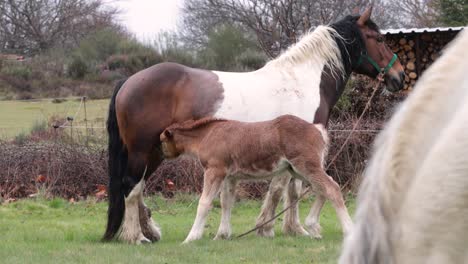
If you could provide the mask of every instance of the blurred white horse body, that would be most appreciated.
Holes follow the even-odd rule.
[[[441,58],[434,63],[423,75],[412,93],[402,105],[375,142],[373,155],[365,174],[358,198],[358,206],[355,217],[355,227],[345,241],[339,263],[353,264],[376,263],[468,263],[468,51],[468,30],[465,29],[451,42]]]

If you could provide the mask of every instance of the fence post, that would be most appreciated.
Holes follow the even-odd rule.
[[[73,122],[74,118],[69,116],[68,118],[67,116],[67,121],[71,122],[70,123],[71,135],[71,139],[73,143]]]
[[[85,96],[81,99],[83,99],[84,113],[85,117],[84,122],[85,120],[85,127],[86,135],[85,133],[86,138],[85,143],[87,147],[88,145],[88,125],[87,118],[86,101],[87,97]]]

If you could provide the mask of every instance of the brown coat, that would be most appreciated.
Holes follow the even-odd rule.
[[[192,154],[198,157],[205,169],[212,167],[225,170],[226,174],[251,177],[256,176],[268,176],[281,170],[290,168],[290,163],[285,161],[298,161],[307,157],[303,165],[311,168],[321,168],[325,154],[328,140],[322,125],[314,125],[292,115],[284,115],[270,121],[249,123],[236,121],[208,118],[195,121],[190,121],[168,127],[161,136],[165,156],[174,157],[184,153]]]
[[[220,227],[215,238],[226,238],[230,236],[230,212],[233,202],[233,191],[236,180],[270,178],[282,175],[286,172],[309,183],[320,199],[330,199],[340,219],[344,233],[348,232],[352,223],[343,201],[339,186],[324,172],[323,163],[328,141],[326,132],[322,125],[311,124],[297,117],[289,115],[284,115],[270,121],[249,123],[211,118],[189,121],[168,127],[160,136],[163,151],[167,158],[176,157],[183,153],[193,154],[199,158],[205,170],[203,191],[199,203],[195,220],[191,230],[184,243],[201,238],[207,215],[213,199],[223,187],[221,198],[222,215]]]

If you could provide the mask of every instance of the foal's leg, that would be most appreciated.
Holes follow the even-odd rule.
[[[311,183],[318,196],[323,195],[326,199],[330,200],[336,212],[342,227],[342,232],[346,235],[350,232],[353,225],[352,221],[350,217],[347,209],[344,203],[344,200],[339,186],[331,177],[327,175],[325,171],[321,170],[314,175],[309,176]]]
[[[296,236],[297,235],[303,235],[308,236],[309,234],[302,226],[299,219],[299,206],[298,199],[302,192],[302,181],[298,179],[292,179],[289,184],[287,192],[284,195],[285,199],[284,200],[284,208],[291,206],[288,210],[285,211],[283,225],[282,229],[284,234]]]
[[[288,185],[290,181],[291,177],[289,173],[285,172],[281,175],[273,178],[269,186],[269,189],[265,197],[264,202],[262,206],[260,215],[258,217],[256,223],[256,227],[264,223],[273,218],[277,206],[282,195],[284,190],[284,186]],[[275,221],[272,221],[257,230],[256,232],[258,236],[270,237],[274,237],[274,225]]]
[[[344,201],[339,185],[329,176],[326,173],[323,169],[320,163],[312,162],[316,160],[312,157],[308,159],[299,161],[293,164],[293,172],[296,177],[303,178],[309,182],[317,196],[318,197],[322,196],[330,200],[336,212],[341,224],[343,232],[345,235],[349,233],[353,224],[346,207]],[[312,207],[310,212],[314,211],[316,214],[321,210],[318,210],[321,204],[319,200],[316,208]]]
[[[220,226],[214,239],[226,239],[230,238],[231,234],[231,225],[230,221],[231,215],[231,210],[233,205],[235,201],[235,193],[236,181],[228,178],[224,180],[223,187],[221,191],[221,207],[222,209]]]
[[[323,195],[319,194],[317,194],[315,200],[309,213],[306,219],[305,220],[305,227],[309,233],[312,237],[317,239],[321,239],[321,227],[319,221],[319,219],[320,213],[326,200],[326,199]]]
[[[220,188],[225,176],[225,173],[221,171],[213,169],[207,169],[204,174],[204,184],[202,193],[199,202],[197,210],[197,214],[194,223],[190,232],[186,238],[183,243],[187,243],[191,241],[200,239],[202,236],[206,220],[207,215],[212,205],[213,200],[219,192]]]

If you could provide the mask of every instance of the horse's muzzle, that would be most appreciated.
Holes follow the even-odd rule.
[[[399,91],[404,88],[405,75],[404,71],[402,71],[397,74],[389,74],[386,79],[386,84],[387,90],[389,90],[391,92],[395,92]]]

